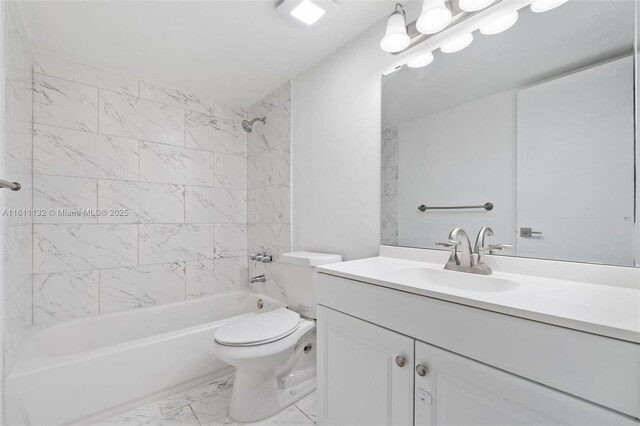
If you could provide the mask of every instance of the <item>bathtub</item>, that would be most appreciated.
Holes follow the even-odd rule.
[[[49,425],[87,423],[143,404],[196,385],[231,371],[229,366],[213,355],[212,348],[213,335],[217,328],[232,320],[258,311],[257,301],[262,298],[264,305],[262,310],[271,310],[285,305],[266,296],[249,292],[233,292],[225,294],[90,317],[33,327],[14,366],[6,377],[6,396],[7,424],[12,425]]]

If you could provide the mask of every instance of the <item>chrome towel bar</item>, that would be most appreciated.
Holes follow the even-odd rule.
[[[422,212],[429,210],[440,210],[461,209],[477,209],[481,208],[485,210],[489,211],[493,210],[494,206],[492,202],[488,202],[483,205],[458,206],[449,206],[429,207],[423,204],[417,208]]]
[[[12,182],[2,179],[0,179],[0,188],[7,188],[13,191],[18,191],[22,188],[21,187],[20,183],[16,182]]]

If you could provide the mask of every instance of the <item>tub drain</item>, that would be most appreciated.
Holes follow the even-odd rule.
[[[307,353],[311,351],[312,347],[312,345],[311,344],[307,344],[304,348],[304,352]]]
[[[264,305],[263,301],[262,299],[258,299],[257,303],[257,307],[260,309],[262,309]]]

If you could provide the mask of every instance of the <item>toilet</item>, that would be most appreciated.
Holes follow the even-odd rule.
[[[252,314],[226,324],[215,331],[213,351],[220,359],[236,368],[234,385],[228,415],[238,422],[253,422],[273,415],[312,392],[316,386],[316,342],[315,321],[316,315],[315,292],[315,266],[343,261],[340,255],[309,252],[292,252],[281,255],[276,265],[281,271],[283,288],[288,306],[269,311]]]

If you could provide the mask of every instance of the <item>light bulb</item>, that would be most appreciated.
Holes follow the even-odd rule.
[[[496,0],[459,0],[459,7],[464,11],[471,12],[480,10],[485,8],[492,4]]]
[[[441,51],[445,53],[453,53],[461,50],[465,48],[471,44],[473,40],[473,36],[472,33],[466,33],[451,40],[444,44],[440,47]]]
[[[452,13],[446,6],[444,0],[424,0],[423,5],[422,12],[416,23],[416,27],[419,32],[423,34],[433,34],[442,30],[448,26],[452,19]]]
[[[530,7],[533,12],[545,12],[553,9],[567,2],[569,0],[538,0],[533,2]]]
[[[430,64],[434,60],[434,56],[431,51],[423,53],[417,54],[409,58],[405,65],[411,68],[419,68],[424,67]]]
[[[407,33],[405,15],[399,3],[396,7],[396,11],[389,17],[385,35],[381,41],[380,46],[384,51],[393,53],[401,51],[408,47],[411,41],[410,37]]]
[[[490,35],[497,34],[504,31],[508,29],[516,23],[518,19],[518,11],[512,12],[497,18],[481,26],[480,27],[480,33],[486,35]]]

